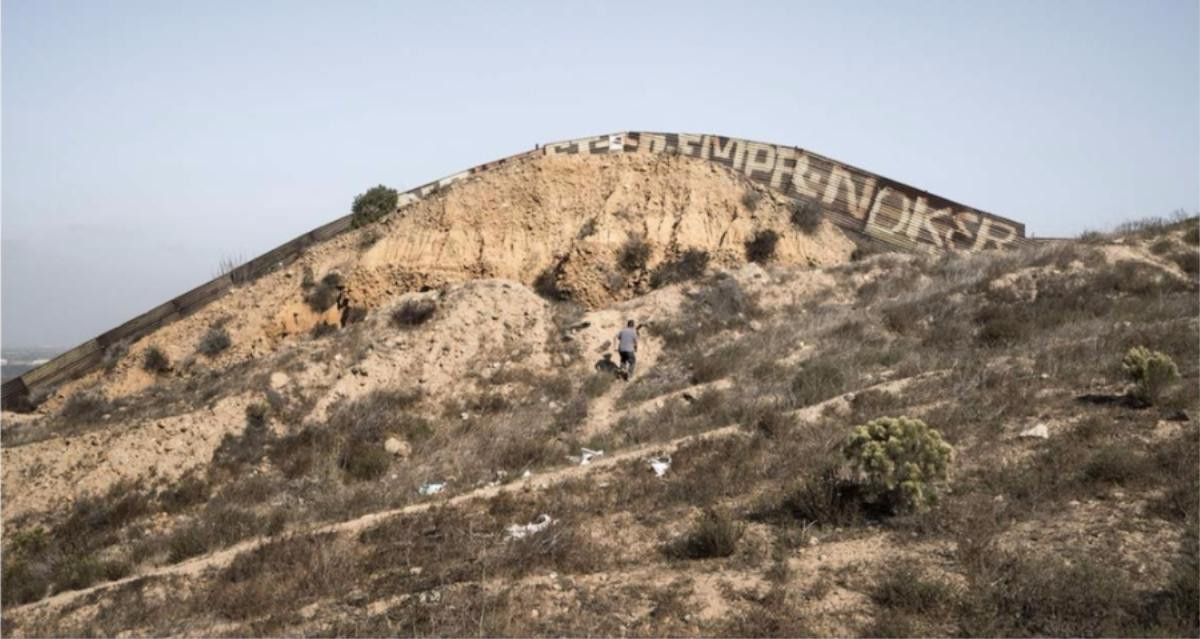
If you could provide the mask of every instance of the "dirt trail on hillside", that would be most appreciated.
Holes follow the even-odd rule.
[[[354,535],[391,518],[420,513],[435,507],[452,506],[472,501],[491,498],[504,493],[542,490],[568,480],[609,471],[621,463],[640,458],[648,460],[650,456],[669,455],[686,445],[700,441],[750,434],[737,423],[663,442],[652,442],[624,449],[596,458],[588,464],[562,467],[547,472],[516,479],[506,484],[481,487],[449,497],[368,514],[354,519],[318,526],[305,531],[296,531],[291,534],[314,535],[331,533],[343,536]],[[257,538],[175,564],[83,589],[63,592],[29,604],[7,608],[4,613],[14,617],[43,613],[62,608],[82,598],[140,580],[174,575],[195,576],[207,570],[225,567],[238,555],[270,542],[273,538]],[[943,375],[944,371],[934,371],[906,378],[888,381],[845,393],[816,404],[798,409],[790,413],[799,424],[815,419],[828,410],[844,410],[851,396],[869,390],[898,392],[916,381]],[[652,472],[647,462],[645,472]],[[646,403],[654,403],[658,399],[650,399]]]

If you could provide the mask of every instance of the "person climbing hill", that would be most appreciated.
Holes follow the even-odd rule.
[[[615,341],[620,360],[620,366],[625,380],[631,379],[634,373],[638,343],[638,335],[634,320],[627,320],[627,326],[620,330],[616,337]]]

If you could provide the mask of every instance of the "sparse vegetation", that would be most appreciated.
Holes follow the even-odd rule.
[[[743,207],[750,211],[756,210],[759,203],[762,199],[763,195],[760,191],[753,189],[749,189],[744,192],[740,200]]]
[[[770,229],[758,230],[753,237],[745,243],[745,251],[746,259],[751,262],[762,264],[769,262],[774,258],[777,243],[780,237],[776,231]]]
[[[336,272],[329,272],[321,280],[309,289],[305,297],[305,301],[313,311],[321,313],[334,306],[344,285],[342,276]]]
[[[733,554],[744,532],[744,526],[731,518],[729,514],[715,509],[709,509],[683,538],[677,541],[672,553],[682,558],[697,559],[728,557]]]
[[[385,186],[378,185],[355,197],[352,206],[352,223],[355,228],[364,227],[378,220],[384,216],[396,210],[398,199],[398,191]]]
[[[105,350],[101,366],[105,373],[111,373],[125,357],[128,353],[129,348],[129,344],[127,340],[122,340],[108,346]]]
[[[215,357],[222,352],[229,348],[232,344],[232,340],[229,334],[223,327],[214,326],[203,336],[196,349],[200,353],[211,358]]]
[[[1179,371],[1174,361],[1166,354],[1148,349],[1143,346],[1137,346],[1128,351],[1122,361],[1122,368],[1127,376],[1134,384],[1133,397],[1138,401],[1148,405],[1153,404],[1160,399],[1167,387],[1179,378]]]
[[[791,224],[804,233],[811,235],[819,229],[822,219],[822,215],[820,207],[815,201],[807,200],[796,200],[791,203],[789,207],[789,217]]]
[[[84,390],[71,395],[63,405],[60,414],[65,420],[78,423],[96,422],[100,420],[102,416],[113,409],[111,402],[100,392]]]
[[[618,266],[626,273],[636,273],[645,269],[651,252],[651,246],[643,236],[630,236],[621,247],[618,254]]]
[[[688,249],[673,259],[662,263],[656,267],[651,275],[651,287],[658,288],[668,285],[696,279],[704,275],[710,259],[708,252],[700,249]]]
[[[425,298],[407,300],[399,305],[391,314],[392,324],[398,328],[405,329],[421,325],[433,317],[437,307],[436,300]]]
[[[169,359],[163,351],[156,346],[152,345],[145,349],[143,353],[142,366],[145,371],[156,374],[162,374],[171,371],[171,364]]]
[[[530,311],[533,339],[483,339],[458,383],[411,379],[415,389],[377,387],[397,378],[384,367],[354,372],[366,352],[405,358],[375,322],[348,327],[322,345],[299,340],[298,355],[221,371],[186,368],[133,398],[115,394],[113,424],[144,402],[175,402],[143,422],[165,445],[177,442],[175,415],[221,405],[216,378],[239,382],[249,397],[244,429],[233,423],[206,466],[150,485],[126,484],[30,520],[5,520],[3,595],[7,625],[29,635],[219,633],[245,635],[614,635],[1197,636],[1197,512],[1200,508],[1196,337],[1197,281],[1169,265],[1187,228],[1168,225],[1106,238],[1159,260],[1109,263],[1103,249],[1068,243],[939,258],[887,255],[813,274],[772,267],[769,280],[680,267],[669,257],[649,274],[650,282],[687,281],[679,293],[656,293],[680,306],[648,307],[644,301],[590,315],[569,303],[552,304],[552,322]],[[628,385],[593,367],[612,319],[642,317],[647,356]],[[133,572],[149,576],[30,614],[11,606]],[[1176,364],[1148,411],[1117,383],[1143,380],[1157,354]],[[264,546],[217,559],[209,572],[160,575],[163,566],[264,536]],[[297,532],[417,503],[420,508],[382,516],[356,535]],[[43,427],[90,452],[89,418],[75,423],[55,412]],[[507,532],[545,513],[553,522],[519,540]],[[1050,425],[1046,440],[1016,435],[1037,422]],[[698,601],[726,606],[718,621],[699,613]],[[578,467],[582,448],[606,451],[588,467]],[[721,585],[733,575],[759,575],[752,585]],[[13,472],[44,479],[48,470],[25,464]],[[426,482],[445,482],[442,494],[419,494]],[[952,443],[960,456],[948,491]],[[1129,368],[1117,356],[1143,348]],[[324,367],[335,372],[315,385],[309,382]],[[66,390],[65,410],[83,386]],[[650,460],[670,461],[659,477]],[[164,604],[147,593],[175,592]],[[623,283],[642,286],[643,270]]]

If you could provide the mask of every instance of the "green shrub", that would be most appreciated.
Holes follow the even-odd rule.
[[[1130,348],[1122,360],[1122,367],[1129,378],[1135,385],[1132,395],[1135,400],[1147,405],[1155,403],[1162,395],[1168,386],[1180,377],[1177,366],[1168,355],[1142,346]]]
[[[154,374],[160,374],[168,372],[171,367],[170,360],[162,350],[156,346],[151,345],[144,351],[143,358],[143,369]]]
[[[700,520],[677,544],[673,553],[682,558],[696,559],[732,556],[745,528],[725,513],[709,508]]]
[[[943,441],[941,434],[918,419],[902,417],[886,418],[874,420],[856,428],[845,444],[843,452],[853,468],[865,479],[865,488],[869,495],[894,511],[898,510],[923,509],[937,500],[938,484],[946,480],[953,447]]]
[[[352,206],[352,224],[354,228],[365,226],[396,210],[398,199],[398,191],[382,185],[378,185],[355,197]]]
[[[749,240],[744,243],[746,258],[751,262],[762,264],[768,262],[773,259],[779,238],[779,234],[775,230],[765,229],[759,231]]]
[[[790,207],[790,222],[798,229],[807,234],[811,234],[818,230],[822,218],[822,214],[819,205],[814,201],[797,200],[792,203]]]
[[[621,269],[628,273],[638,272],[644,269],[648,260],[651,250],[650,244],[641,236],[631,236],[621,247],[618,257],[618,264]]]
[[[226,330],[222,327],[213,327],[206,333],[197,346],[197,351],[202,354],[208,357],[214,357],[231,346],[232,342],[231,338]]]

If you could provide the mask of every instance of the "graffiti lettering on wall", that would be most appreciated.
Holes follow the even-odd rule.
[[[927,246],[932,249],[962,249],[975,250],[1007,246],[1025,235],[1023,226],[1010,220],[984,213],[801,149],[712,135],[648,133],[626,134],[625,151],[672,153],[709,160],[745,174],[751,179],[794,198],[818,202],[833,221],[886,241]]]

